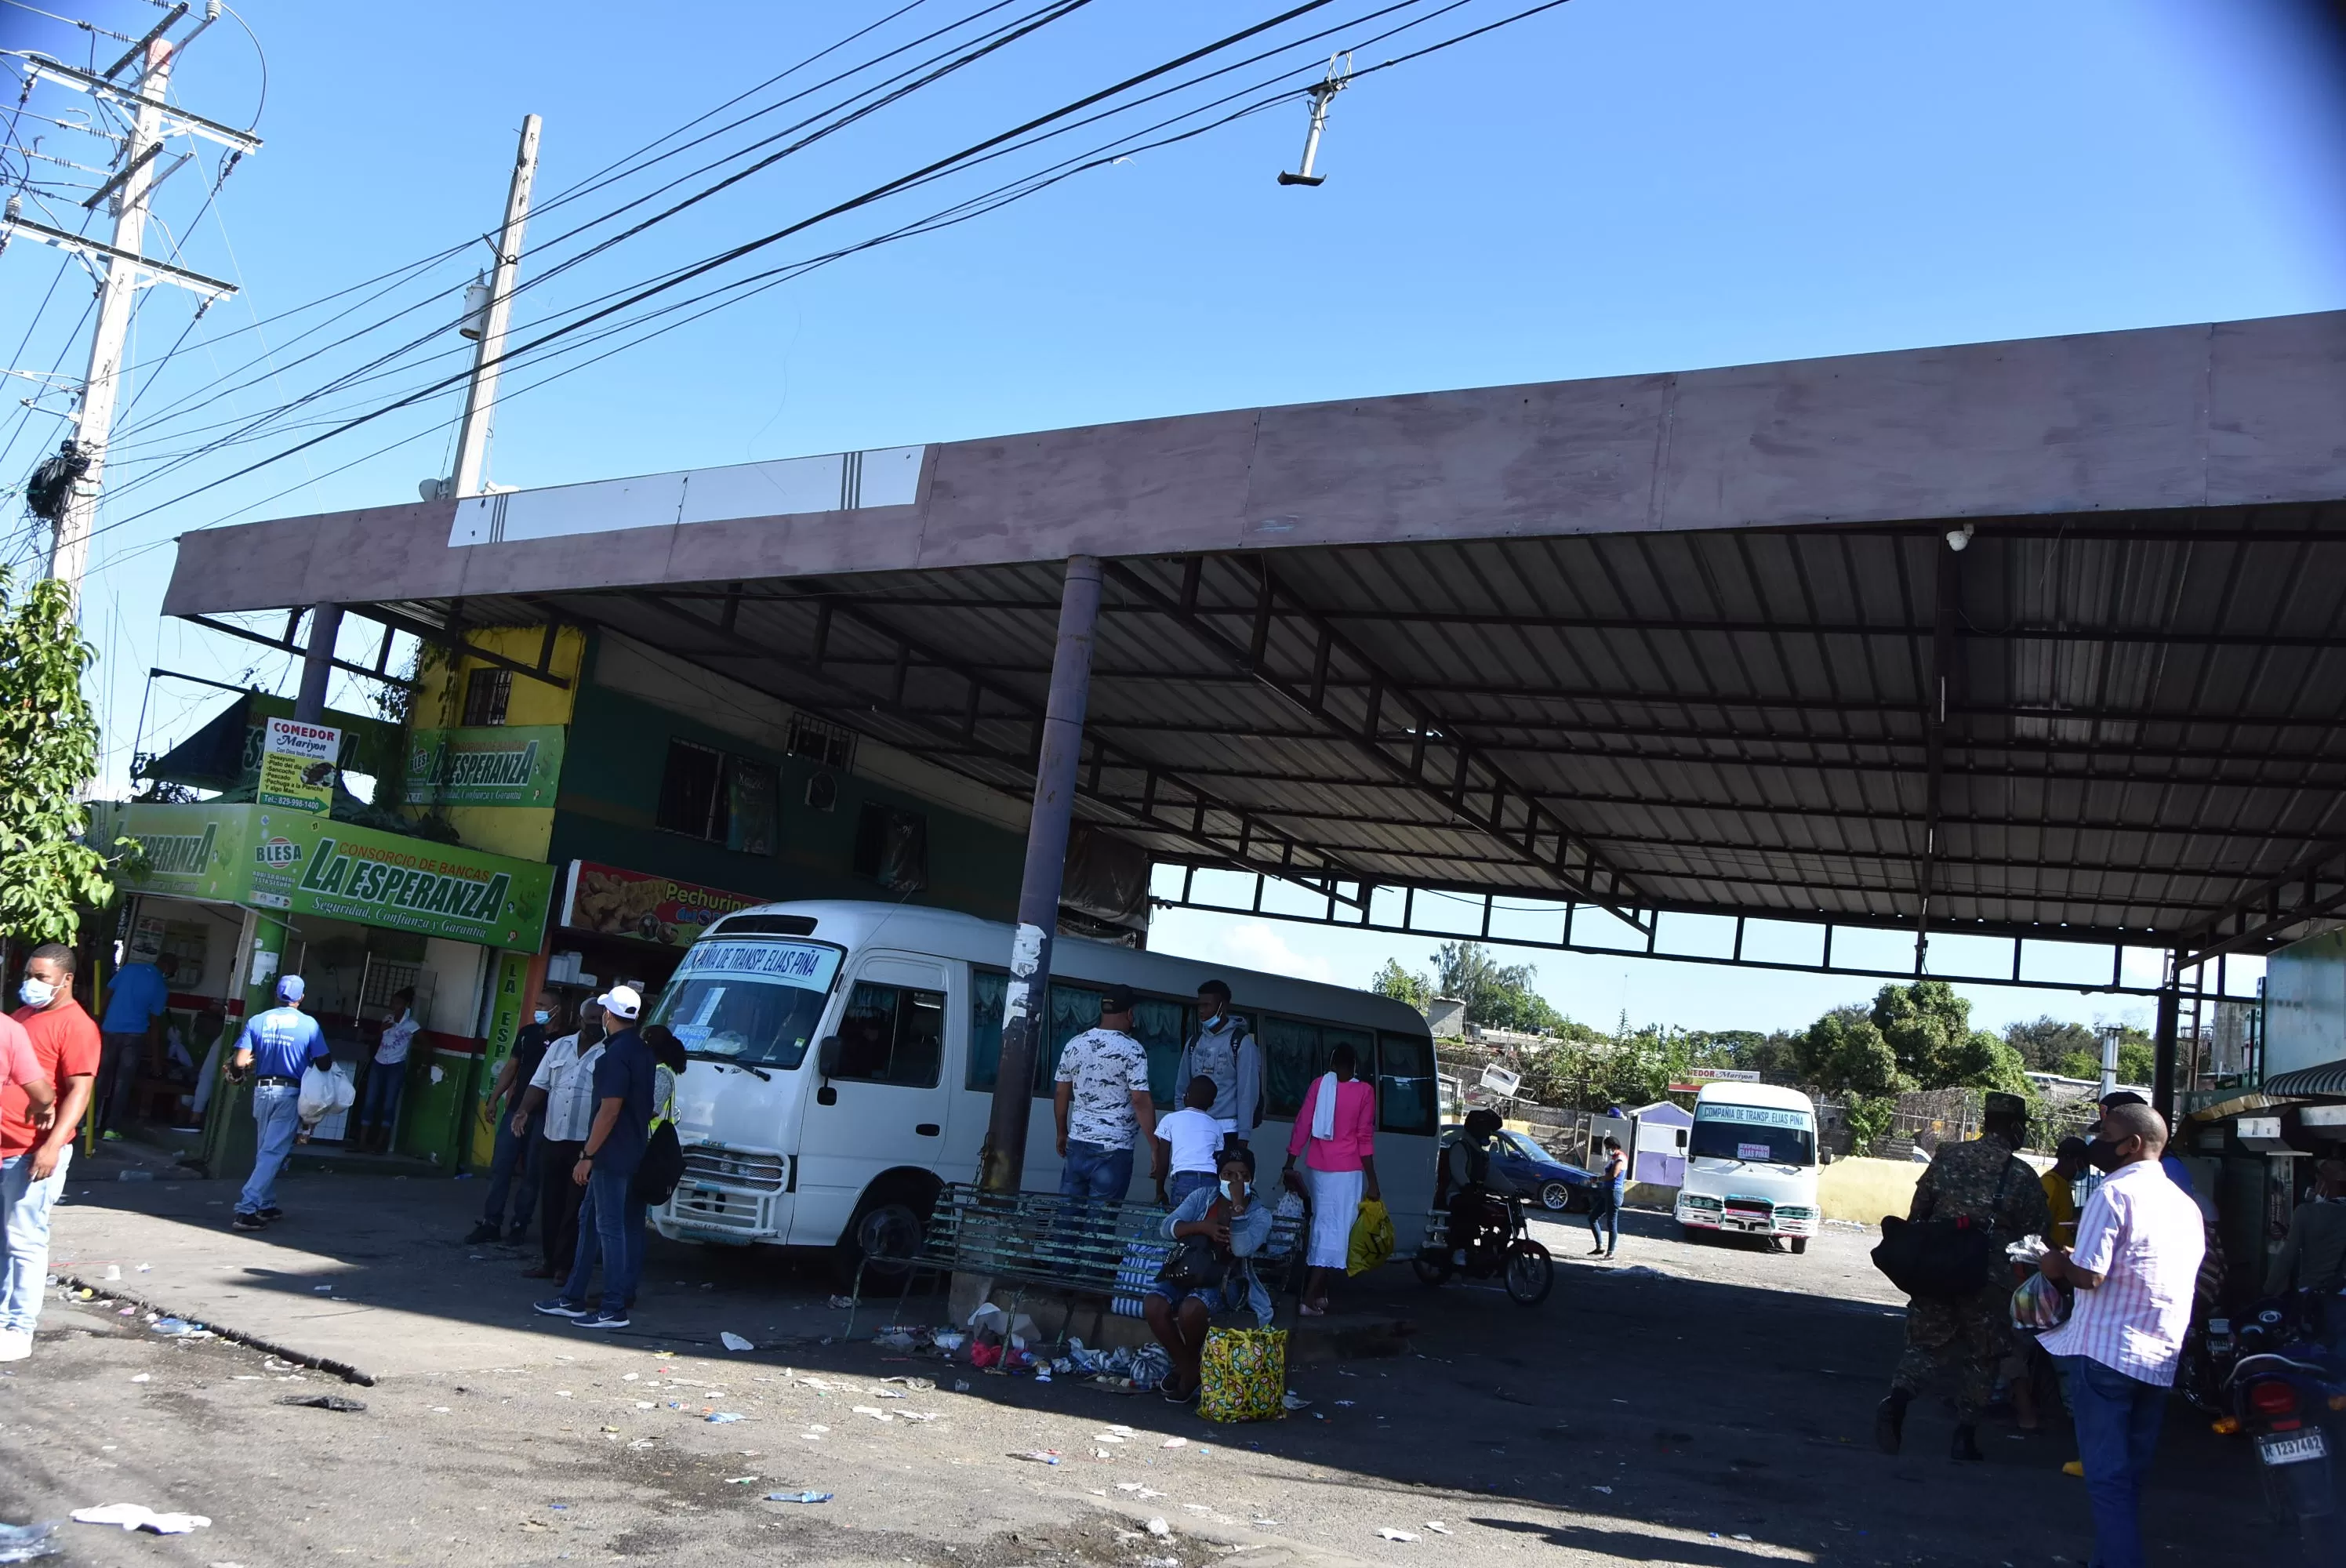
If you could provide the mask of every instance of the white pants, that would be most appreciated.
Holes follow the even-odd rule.
[[[1308,1267],[1343,1269],[1349,1265],[1349,1238],[1362,1204],[1365,1177],[1362,1170],[1334,1172],[1306,1168],[1307,1182],[1311,1195],[1311,1217],[1306,1260]]]

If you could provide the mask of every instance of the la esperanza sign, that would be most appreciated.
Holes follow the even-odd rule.
[[[522,951],[535,951],[543,938],[555,872],[549,866],[342,823],[303,811],[209,803],[128,806],[121,831],[142,845],[143,860],[125,878],[142,891],[224,901]]]
[[[467,805],[552,806],[556,798],[564,754],[565,728],[559,726],[424,729],[414,732],[407,750],[404,799],[413,803]]]

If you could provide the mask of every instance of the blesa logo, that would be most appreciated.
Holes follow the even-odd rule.
[[[298,864],[301,857],[301,845],[281,837],[275,837],[255,847],[255,859],[260,864],[282,868]]]

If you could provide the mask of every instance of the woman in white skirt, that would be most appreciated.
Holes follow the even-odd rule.
[[[1311,1084],[1293,1126],[1283,1177],[1286,1186],[1304,1194],[1311,1204],[1311,1227],[1305,1259],[1310,1270],[1300,1312],[1308,1318],[1326,1315],[1330,1280],[1347,1270],[1350,1236],[1362,1200],[1381,1198],[1373,1164],[1375,1114],[1373,1087],[1358,1077],[1358,1060],[1352,1045],[1339,1043],[1331,1055],[1331,1071]],[[1305,1161],[1308,1186],[1298,1176],[1295,1164],[1300,1155]]]

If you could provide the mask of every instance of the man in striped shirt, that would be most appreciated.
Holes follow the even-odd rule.
[[[2106,1174],[2080,1215],[2074,1250],[2048,1252],[2040,1265],[2046,1278],[2076,1287],[2075,1307],[2068,1322],[2041,1337],[2065,1373],[2095,1526],[2096,1568],[2144,1568],[2138,1506],[2190,1316],[2206,1237],[2198,1207],[2158,1167],[2168,1137],[2166,1123],[2148,1105],[2130,1105],[2110,1108],[2096,1129],[2088,1158]]]

